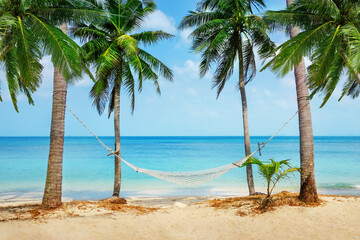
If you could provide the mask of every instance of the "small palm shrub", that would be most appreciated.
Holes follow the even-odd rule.
[[[293,175],[296,171],[300,172],[300,168],[290,166],[289,160],[276,161],[272,158],[267,162],[263,162],[258,159],[254,157],[250,157],[248,161],[243,164],[242,167],[253,164],[258,165],[259,172],[262,177],[266,180],[267,186],[267,192],[266,196],[261,203],[262,207],[266,208],[271,201],[271,195],[277,183],[284,180],[289,180],[291,175]]]

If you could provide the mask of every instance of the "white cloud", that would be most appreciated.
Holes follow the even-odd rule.
[[[180,31],[178,31],[176,26],[175,19],[166,15],[166,14],[159,10],[156,10],[144,20],[144,21],[141,28],[143,30],[161,30],[178,36],[178,41],[175,47],[180,47],[184,44],[188,45],[191,44],[191,40],[189,36],[193,30],[192,28],[188,28]]]
[[[143,23],[141,28],[145,30],[161,30],[172,34],[176,34],[178,32],[177,31],[174,18],[170,17],[169,17],[161,11],[160,10],[156,10],[146,18]]]
[[[197,63],[191,60],[187,60],[184,64],[183,66],[174,66],[174,68],[173,68],[176,75],[180,75],[185,77],[188,78],[198,78],[199,76],[199,63]]]
[[[191,60],[186,60],[183,65],[184,66],[179,66],[175,65],[173,68],[175,75],[175,77],[181,78],[185,80],[198,79],[200,79],[199,68],[200,62],[195,61]],[[203,78],[204,79],[211,79],[212,77],[210,70]]]
[[[191,39],[189,37],[193,30],[194,29],[187,28],[189,29],[187,29],[180,31],[180,35],[179,33],[182,42],[187,43],[185,44],[189,44],[191,43]]]

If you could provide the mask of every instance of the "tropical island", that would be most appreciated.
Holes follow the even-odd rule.
[[[357,127],[360,87],[360,3],[356,0],[279,0],[275,1],[251,0],[200,0],[196,1],[136,0],[0,0],[1,87],[0,110],[3,114],[0,137],[0,239],[227,239],[359,239],[360,229],[353,223],[360,222],[360,133]]]

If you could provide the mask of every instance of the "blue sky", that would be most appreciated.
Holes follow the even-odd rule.
[[[236,136],[243,135],[240,94],[236,89],[237,68],[233,77],[229,80],[220,97],[216,100],[216,90],[211,88],[212,84],[211,73],[199,80],[198,71],[198,65],[200,56],[190,52],[190,42],[188,38],[189,31],[178,32],[176,28],[184,15],[195,7],[196,0],[157,0],[158,10],[145,21],[143,28],[151,30],[160,29],[171,33],[177,36],[174,40],[160,42],[155,46],[145,48],[173,69],[175,78],[173,84],[161,79],[162,96],[158,96],[155,92],[155,88],[150,84],[145,84],[142,94],[136,94],[136,108],[133,116],[131,114],[129,98],[123,93],[121,97],[121,135],[126,136]],[[257,74],[252,82],[247,85],[247,91],[249,114],[250,134],[256,136],[263,136],[272,135],[297,110],[294,77],[292,73],[283,78],[279,78],[268,70]],[[53,68],[48,56],[43,59],[44,66],[43,81],[38,91],[34,94],[35,106],[29,106],[24,96],[19,96],[19,114],[14,110],[8,93],[3,70],[0,71],[1,91],[4,101],[0,103],[1,122],[0,127],[0,136],[48,136],[50,131],[52,95]],[[338,135],[343,136],[359,136],[360,102],[358,98],[354,100],[346,97],[339,103],[337,100],[342,88],[341,84],[326,106],[320,109],[321,97],[315,97],[311,103],[314,134],[320,136]],[[92,84],[89,79],[85,78],[68,88],[68,106],[99,136],[113,136],[113,118],[108,119],[106,113],[99,117],[89,97],[89,91]],[[66,136],[89,136],[88,132],[67,111],[66,116]],[[298,135],[298,122],[295,118],[279,135],[290,136]],[[268,9],[280,9],[285,7],[285,0],[268,0]],[[282,33],[272,34],[273,40],[280,44],[288,38]],[[262,62],[257,62],[259,70]]]

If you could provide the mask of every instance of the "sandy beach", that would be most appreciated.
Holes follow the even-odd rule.
[[[39,205],[33,204],[25,205],[20,203],[2,204],[0,215],[0,239],[125,239],[345,239],[360,239],[360,229],[358,225],[360,221],[360,198],[352,197],[321,196],[322,203],[317,206],[300,206],[294,196],[285,195],[275,201],[274,208],[263,213],[257,209],[259,197],[251,198],[247,197],[235,198],[214,199],[210,197],[139,198],[127,199],[127,204],[111,204],[104,202],[71,202],[65,203],[58,209],[47,211],[39,209]]]
[[[267,1],[259,0],[42,0],[0,0],[0,177],[0,240],[298,240],[360,240],[360,0],[330,0],[324,1],[290,0]]]

